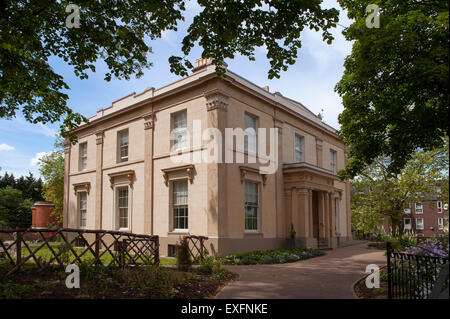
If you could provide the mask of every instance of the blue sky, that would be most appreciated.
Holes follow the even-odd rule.
[[[336,38],[330,46],[322,41],[321,33],[308,30],[303,31],[301,35],[302,45],[296,64],[290,67],[288,71],[282,73],[280,79],[268,80],[267,75],[269,64],[263,48],[258,48],[255,55],[256,61],[249,61],[247,57],[238,56],[234,59],[226,61],[230,70],[260,86],[269,85],[271,92],[279,91],[286,96],[301,102],[317,115],[323,109],[324,121],[338,129],[337,115],[343,110],[340,97],[334,92],[334,86],[340,79],[344,70],[343,65],[345,57],[351,52],[351,44],[342,37],[342,26],[338,26],[332,32]],[[148,57],[153,63],[153,67],[145,71],[145,75],[138,79],[103,81],[106,68],[103,62],[97,63],[97,72],[90,74],[89,79],[81,80],[74,75],[73,69],[60,60],[54,59],[50,60],[50,64],[57,73],[63,76],[70,88],[68,105],[74,110],[88,117],[94,115],[98,109],[111,105],[112,101],[133,92],[140,92],[151,86],[157,88],[176,80],[180,77],[170,73],[167,58],[172,55],[181,55],[180,44],[187,28],[198,9],[196,3],[190,2],[187,7],[186,21],[179,25],[179,32],[166,32],[161,39],[150,42],[154,53]],[[37,159],[44,154],[52,151],[59,124],[29,124],[18,112],[17,118],[10,120],[0,119],[0,158],[1,176],[6,171],[17,176],[26,175],[29,171],[39,176]],[[334,7],[340,10],[340,25],[350,26],[348,18],[335,0],[328,0],[323,2],[323,7]],[[192,62],[201,55],[201,50],[195,47],[189,57]]]

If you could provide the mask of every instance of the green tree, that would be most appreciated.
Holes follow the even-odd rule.
[[[62,223],[63,213],[64,185],[64,159],[63,138],[58,137],[55,143],[55,150],[49,154],[44,156],[39,160],[40,172],[44,179],[43,194],[45,200],[53,202],[55,208],[51,215],[55,218],[55,222],[59,224]]]
[[[136,0],[132,1],[86,0],[79,2],[79,28],[66,26],[66,18],[72,23],[77,21],[68,14],[75,14],[74,8],[66,12],[69,1],[51,1],[0,0],[0,118],[13,118],[20,109],[28,121],[35,123],[57,122],[63,117],[62,134],[88,119],[71,110],[67,104],[68,95],[64,92],[69,88],[61,76],[54,72],[47,62],[50,57],[60,58],[73,67],[75,75],[83,79],[88,77],[88,71],[95,71],[95,62],[101,58],[107,65],[105,80],[109,81],[113,77],[128,79],[134,74],[139,78],[152,63],[147,57],[152,50],[148,42],[160,38],[164,30],[177,30],[177,23],[184,20],[185,4],[188,0]],[[333,38],[329,30],[338,22],[338,11],[334,9],[321,9],[321,0],[245,0],[197,0],[202,10],[193,20],[182,42],[182,51],[185,57],[169,56],[172,72],[184,76],[193,65],[186,57],[196,43],[203,48],[202,57],[212,57],[218,67],[225,58],[233,58],[236,53],[252,58],[256,47],[266,46],[271,66],[269,77],[278,77],[280,72],[294,63],[301,45],[300,34],[305,27],[322,32],[323,40],[331,43]]]
[[[352,181],[353,188],[352,205],[352,214],[353,224],[358,230],[373,231],[385,220],[389,223],[395,235],[401,233],[403,229],[402,225],[405,208],[408,208],[410,203],[422,201],[430,195],[437,195],[440,200],[448,203],[449,144],[447,139],[444,147],[430,151],[419,151],[413,154],[411,159],[399,173],[392,173],[388,169],[390,163],[389,159],[379,157],[356,177]]]
[[[430,150],[443,145],[443,138],[449,134],[449,1],[431,0],[338,0],[341,6],[348,10],[348,17],[356,21],[342,32],[348,41],[354,41],[351,54],[345,59],[345,71],[335,90],[341,95],[344,110],[339,117],[341,135],[349,146],[349,160],[345,170],[340,173],[341,177],[354,177],[381,156],[390,158],[388,170],[397,174],[417,149]],[[380,28],[370,28],[366,27],[366,7],[370,4],[377,4],[379,8]]]
[[[9,175],[6,171],[5,173],[0,179],[0,188],[4,188],[8,186],[20,190],[23,198],[32,200],[34,202],[38,201],[43,200],[42,192],[43,184],[41,178],[36,179],[30,171],[26,177],[22,176],[16,179],[13,174]]]
[[[31,207],[34,203],[29,199],[23,199],[21,191],[13,188],[10,186],[0,189],[0,221],[2,221],[3,227],[10,229],[15,229],[16,227],[23,228],[28,228],[31,224],[32,220],[32,216]]]

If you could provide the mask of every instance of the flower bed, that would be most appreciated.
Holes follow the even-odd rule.
[[[222,261],[224,264],[235,265],[244,265],[267,264],[277,264],[294,262],[324,255],[325,253],[324,251],[316,249],[303,248],[297,247],[292,247],[294,248],[273,250],[256,251],[245,253],[235,254],[222,257]]]

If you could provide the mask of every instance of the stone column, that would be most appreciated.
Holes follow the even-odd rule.
[[[209,236],[228,237],[227,186],[227,166],[223,164],[214,162],[207,164],[207,200],[208,204],[207,221],[207,235]],[[224,137],[227,120],[226,114],[228,103],[228,96],[218,89],[205,93],[207,116],[207,128],[218,128],[221,132]],[[222,143],[222,155],[225,156],[225,143]]]
[[[300,188],[297,192],[299,199],[299,217],[297,235],[299,237],[306,238],[310,237],[310,228],[309,230],[310,222],[311,208],[309,204],[310,200],[309,199],[310,190],[305,188]]]
[[[143,116],[144,124],[144,143],[145,147],[144,152],[144,169],[145,173],[144,178],[144,233],[153,235],[154,232],[153,227],[153,137],[154,117],[154,113],[149,113]]]
[[[277,166],[278,168],[275,174],[276,182],[276,192],[275,196],[276,200],[276,223],[277,221],[276,230],[277,238],[284,238],[284,230],[286,227],[285,220],[286,222],[285,210],[283,207],[284,201],[283,194],[284,190],[283,175],[283,160],[282,162],[283,155],[283,151],[282,147],[283,143],[283,138],[282,134],[283,130],[283,122],[276,119],[274,119],[274,127],[278,129],[278,151]]]
[[[324,232],[325,238],[330,238],[330,213],[330,197],[328,192],[323,192],[324,200]]]
[[[284,210],[285,208],[284,215],[285,218],[284,222],[285,228],[284,226],[285,238],[290,238],[290,227],[292,220],[292,189],[285,189],[284,192]]]
[[[326,237],[325,226],[325,212],[326,214],[325,207],[325,197],[324,192],[320,191],[318,194],[318,205],[319,225],[319,238],[324,238]]]
[[[335,204],[336,194],[332,193],[330,193],[330,235],[332,238],[336,237],[336,215]]]
[[[313,191],[310,189],[308,189],[308,198],[310,210],[309,211],[309,233],[311,238],[315,237],[314,236],[314,229],[313,220]]]
[[[69,139],[66,139],[64,145],[64,190],[63,213],[63,227],[67,228],[69,224],[69,206],[70,200],[69,202],[70,190],[70,170],[71,148],[71,143]]]
[[[96,134],[96,174],[95,197],[95,229],[102,229],[102,204],[103,178],[103,174],[102,170],[103,166],[103,149],[104,131],[99,131],[94,134]]]
[[[291,193],[291,221],[289,224],[289,231],[291,228],[291,222],[296,232],[296,237],[298,236],[299,228],[299,205],[298,194],[296,188],[292,188]]]

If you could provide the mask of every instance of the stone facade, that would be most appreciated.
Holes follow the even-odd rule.
[[[134,93],[113,102],[111,106],[100,110],[84,124],[74,131],[78,138],[77,144],[65,143],[65,193],[64,226],[94,229],[117,229],[160,236],[161,255],[167,254],[168,246],[176,243],[183,234],[208,236],[207,250],[221,255],[259,249],[283,248],[292,225],[303,245],[310,247],[333,247],[351,238],[349,183],[338,180],[335,171],[345,167],[347,149],[334,130],[299,103],[255,85],[229,70],[224,78],[217,77],[214,66],[206,60],[201,60],[192,75],[159,89],[150,88],[139,94]],[[257,119],[258,128],[278,128],[278,159],[276,173],[261,174],[261,163],[228,163],[195,161],[177,164],[171,154],[171,132],[174,127],[174,116],[185,111],[187,131],[191,137],[196,134],[193,121],[197,120],[203,128],[216,128],[225,136],[225,128],[243,128],[246,113]],[[256,185],[258,201],[254,221],[255,229],[246,229],[245,200],[246,188],[248,184]],[[177,181],[185,181],[187,192],[182,192],[183,205],[174,213],[174,199],[179,206],[180,197],[174,197]],[[189,145],[179,156],[194,156],[207,148],[207,139],[198,146]],[[302,158],[296,161],[295,148],[296,139],[301,140]],[[243,154],[246,159],[249,154],[233,145],[231,149],[234,155]],[[121,136],[127,136],[126,157],[122,153]],[[182,225],[185,220],[188,228],[180,230],[173,224]],[[221,143],[223,153],[231,147]],[[187,211],[188,218],[181,217]]]

